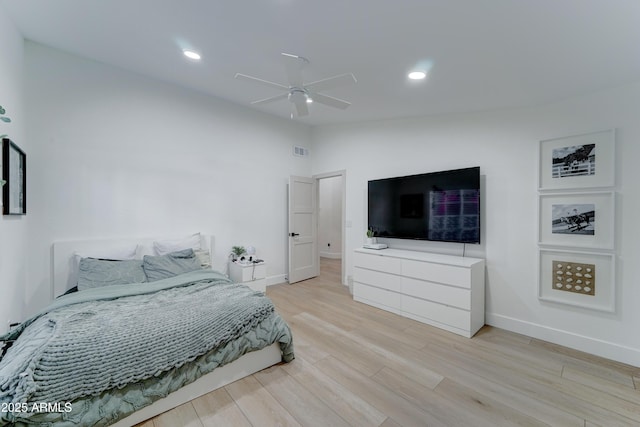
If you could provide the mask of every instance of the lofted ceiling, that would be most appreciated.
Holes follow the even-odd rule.
[[[287,83],[281,52],[304,56],[311,61],[304,70],[305,83],[344,73],[354,73],[358,84],[328,90],[324,93],[353,103],[347,110],[311,104],[309,116],[292,119],[310,125],[315,125],[536,106],[640,80],[640,0],[629,0],[263,0],[0,0],[0,5],[26,39],[184,87],[283,118],[290,118],[291,106],[286,100],[253,107],[250,102],[279,94],[276,89],[234,79],[237,72],[283,84]],[[426,81],[409,81],[406,74],[416,67],[429,70]],[[203,55],[199,63],[184,58],[180,52],[187,47]]]

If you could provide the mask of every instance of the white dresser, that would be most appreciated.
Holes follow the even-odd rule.
[[[395,249],[373,250],[361,248],[354,251],[353,295],[355,300],[425,323],[471,338],[484,324],[485,300],[484,289],[485,261],[482,259]]]

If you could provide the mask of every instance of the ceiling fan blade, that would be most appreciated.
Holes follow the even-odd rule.
[[[303,84],[302,73],[302,68],[310,62],[305,58],[297,55],[282,53],[282,56],[284,60],[286,73],[290,87],[302,88]]]
[[[245,75],[240,73],[236,73],[235,78],[239,80],[249,81],[253,82],[274,88],[282,90],[289,90],[289,87],[284,85],[261,79],[256,77]]]
[[[351,85],[356,83],[357,81],[355,77],[352,73],[348,73],[344,74],[335,76],[309,83],[304,87],[308,90],[317,91],[321,91],[341,86]]]
[[[288,93],[285,93],[278,95],[259,100],[258,100],[251,102],[251,105],[260,105],[269,103],[280,100],[285,99],[288,97]]]
[[[309,95],[313,102],[317,102],[322,104],[336,108],[343,109],[343,110],[347,108],[352,104],[348,102],[337,98],[326,95],[318,93],[310,93]]]

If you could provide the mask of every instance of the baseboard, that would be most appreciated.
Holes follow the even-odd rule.
[[[332,259],[341,259],[342,257],[342,253],[324,252],[320,252],[320,257]]]
[[[501,315],[486,313],[485,318],[486,324],[542,340],[599,356],[612,360],[638,367],[640,367],[640,350],[601,340],[529,322]]]
[[[269,286],[283,283],[287,283],[286,275],[284,274],[279,274],[281,275],[270,276],[266,278],[266,286]]]

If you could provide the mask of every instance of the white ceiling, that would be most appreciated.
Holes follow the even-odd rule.
[[[357,85],[329,90],[324,93],[353,103],[344,111],[313,104],[309,116],[293,120],[313,125],[534,106],[640,80],[640,0],[209,0],[0,0],[2,6],[26,39],[192,89],[277,116],[289,117],[291,109],[287,100],[252,108],[249,102],[278,94],[277,90],[233,79],[237,72],[287,84],[280,52],[302,55],[310,60],[303,77],[308,82],[352,71],[358,80]],[[431,64],[428,80],[416,83],[406,80],[407,72],[420,63]],[[203,54],[200,64],[187,60],[181,55],[182,48],[191,48]]]

